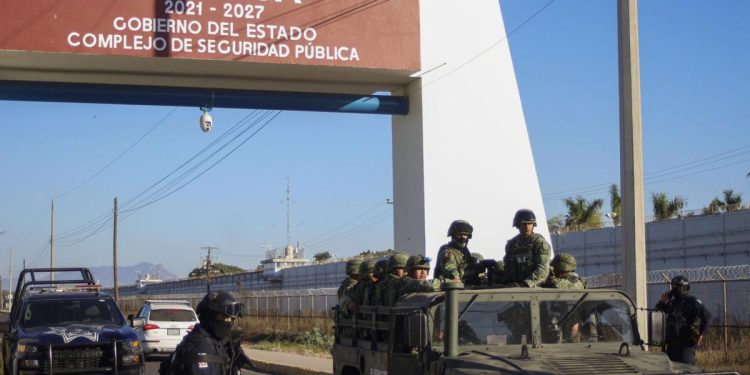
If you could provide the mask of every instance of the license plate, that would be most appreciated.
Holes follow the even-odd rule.
[[[170,335],[180,335],[180,329],[167,329],[167,334]]]

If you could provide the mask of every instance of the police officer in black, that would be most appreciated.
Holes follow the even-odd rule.
[[[212,291],[206,295],[198,305],[196,310],[200,323],[181,341],[174,354],[165,360],[160,368],[160,374],[175,374],[232,375],[239,374],[241,369],[254,369],[249,359],[242,350],[238,339],[234,340],[230,337],[233,321],[243,313],[243,306],[237,302],[231,293],[224,291]]]
[[[665,339],[666,343],[666,351],[670,360],[695,365],[695,349],[702,341],[709,319],[709,314],[700,300],[693,296],[687,294],[689,290],[689,280],[684,276],[680,275],[672,278],[670,283],[671,289],[663,294],[657,304],[656,309],[665,313],[667,330]]]

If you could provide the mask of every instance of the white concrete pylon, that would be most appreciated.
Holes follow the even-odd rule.
[[[465,219],[474,226],[474,236],[469,245],[470,250],[482,253],[485,258],[502,259],[507,240],[518,233],[511,225],[514,213],[523,207],[535,211],[538,223],[537,231],[549,239],[542,199],[507,40],[499,5],[496,0],[450,1],[425,1],[420,1],[421,55],[423,74],[403,92],[410,97],[410,115],[393,117],[394,247],[398,250],[435,257],[439,246],[447,241],[447,230],[453,219]]]

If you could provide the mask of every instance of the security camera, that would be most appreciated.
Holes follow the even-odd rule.
[[[211,130],[213,121],[211,116],[208,111],[204,109],[199,121],[201,130],[204,132],[207,132]]]

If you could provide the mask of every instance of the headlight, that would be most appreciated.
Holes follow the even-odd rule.
[[[140,355],[138,354],[128,354],[121,356],[121,362],[124,364],[136,364],[140,362]]]
[[[141,347],[140,341],[138,340],[131,341],[121,342],[123,351],[120,356],[120,361],[124,364],[135,364],[140,363],[141,357],[139,352]]]
[[[23,344],[18,344],[17,351],[20,353],[35,353],[39,352],[39,347],[35,345]]]

